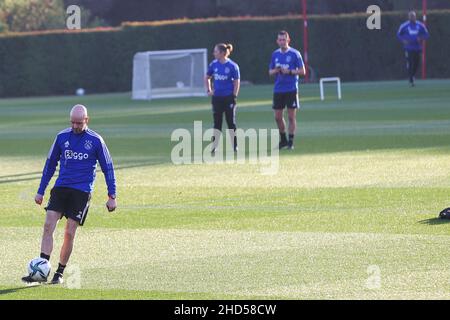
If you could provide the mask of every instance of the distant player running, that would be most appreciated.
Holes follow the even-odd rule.
[[[414,11],[410,11],[408,15],[409,16],[409,20],[402,24],[397,32],[397,36],[399,40],[403,43],[405,52],[405,56],[407,60],[407,69],[409,78],[409,82],[412,87],[415,85],[415,75],[420,64],[420,60],[422,49],[422,41],[423,41],[429,38],[429,33],[426,27],[423,23],[416,21],[416,14]]]
[[[34,201],[41,206],[46,188],[54,173],[59,161],[60,165],[59,175],[52,190],[46,210],[46,217],[41,245],[41,258],[49,260],[53,249],[53,233],[58,222],[64,215],[67,219],[63,245],[61,249],[59,265],[50,284],[58,284],[63,283],[63,273],[72,251],[77,227],[84,224],[88,211],[92,191],[96,174],[97,161],[99,162],[107,183],[109,198],[106,205],[110,212],[116,209],[116,190],[115,177],[112,159],[105,143],[101,136],[87,127],[89,120],[86,107],[79,105],[75,105],[70,112],[71,127],[58,133],[48,154],[39,188]],[[29,275],[21,279],[26,283],[35,282]]]
[[[299,51],[289,47],[290,39],[288,32],[284,31],[279,31],[277,39],[277,43],[280,48],[273,52],[269,68],[269,75],[275,76],[275,82],[273,98],[273,106],[275,118],[280,134],[280,138],[279,149],[287,147],[291,150],[294,148],[294,137],[296,130],[296,113],[300,106],[298,96],[298,84],[299,76],[305,75],[305,69],[302,57]],[[287,106],[289,123],[289,140],[286,136],[286,125],[283,113]]]
[[[213,53],[215,59],[209,65],[205,79],[205,83],[208,95],[212,97],[212,106],[214,125],[214,129],[222,132],[223,113],[225,117],[233,142],[233,149],[237,152],[237,139],[235,134],[236,128],[236,100],[239,93],[240,85],[240,74],[239,67],[235,62],[228,58],[233,50],[233,45],[220,43],[215,46]],[[218,137],[214,134],[213,141],[214,139],[213,147],[211,151],[214,155],[218,145]],[[213,84],[211,80],[213,78]]]

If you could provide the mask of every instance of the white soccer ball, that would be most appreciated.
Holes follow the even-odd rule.
[[[178,88],[184,88],[185,84],[184,86],[184,82],[180,81],[176,82],[177,89]]]
[[[85,90],[82,88],[78,88],[76,91],[76,95],[79,96],[83,96],[85,94]]]
[[[31,278],[36,281],[42,281],[46,280],[51,270],[51,265],[49,261],[45,259],[39,257],[34,259],[29,262],[28,267],[28,273]]]

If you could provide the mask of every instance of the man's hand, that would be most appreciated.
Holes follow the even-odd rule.
[[[235,107],[237,103],[237,97],[234,93],[232,96],[232,103]]]
[[[36,204],[41,205],[43,201],[43,195],[37,194],[36,194],[35,198],[35,202]]]
[[[275,75],[281,72],[281,67],[278,66],[273,69],[270,69],[269,71],[269,75]]]
[[[286,68],[282,68],[284,69],[281,69],[282,74],[286,74],[284,75],[288,74],[292,74],[291,73],[290,69]]]
[[[207,92],[208,96],[213,96],[214,95],[214,91],[212,90],[208,90]]]
[[[111,212],[115,210],[117,206],[116,199],[109,198],[106,204],[106,206],[109,212]]]

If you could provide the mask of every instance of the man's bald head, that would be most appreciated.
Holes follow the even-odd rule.
[[[416,20],[416,12],[414,11],[410,11],[408,14],[409,19],[411,22],[415,22]]]
[[[70,112],[70,119],[72,126],[73,132],[77,134],[81,133],[86,129],[89,119],[86,107],[80,104],[74,105]]]
[[[87,118],[88,116],[86,107],[80,104],[78,104],[72,107],[70,114],[70,117],[83,118]]]

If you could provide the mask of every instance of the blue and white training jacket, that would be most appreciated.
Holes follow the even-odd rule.
[[[113,162],[103,138],[96,132],[88,128],[80,134],[75,134],[70,127],[58,133],[49,151],[43,171],[41,182],[37,193],[43,195],[54,173],[59,162],[60,166],[59,175],[55,183],[54,187],[66,187],[76,189],[85,192],[92,192],[96,175],[97,160],[103,172],[104,173],[109,195],[116,195],[116,183]]]

